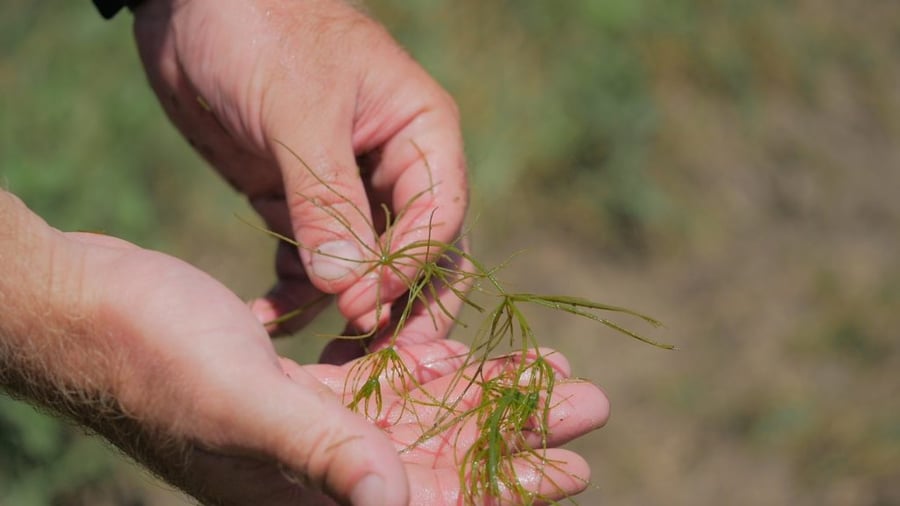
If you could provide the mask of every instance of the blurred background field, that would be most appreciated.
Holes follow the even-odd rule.
[[[683,0],[456,1],[369,0],[370,10],[456,97],[461,107],[473,184],[473,231],[476,253],[495,263],[522,249],[502,277],[521,289],[578,295],[644,310],[667,323],[654,337],[679,345],[679,352],[664,352],[561,315],[534,313],[545,341],[570,356],[575,373],[603,385],[614,405],[609,426],[571,445],[591,462],[595,476],[580,505],[900,505],[900,101],[900,3],[887,1]],[[245,299],[261,293],[271,281],[271,242],[234,217],[251,215],[245,204],[211,173],[169,126],[145,83],[131,40],[128,14],[106,24],[85,1],[9,0],[0,5],[0,183],[59,229],[101,230],[183,258],[216,275]],[[95,439],[0,395],[0,505],[189,505]],[[285,354],[312,357],[320,343],[306,332],[278,344]]]

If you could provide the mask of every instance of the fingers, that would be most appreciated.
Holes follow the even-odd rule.
[[[415,62],[394,43],[383,48],[384,59],[392,62],[392,66],[373,66],[366,69],[367,94],[361,97],[354,132],[354,146],[357,153],[369,154],[370,183],[374,194],[378,195],[397,212],[406,210],[397,220],[392,247],[396,248],[416,240],[431,239],[448,243],[454,240],[460,229],[467,202],[466,170],[458,111],[453,99]]]
[[[359,151],[349,143],[351,125],[344,124],[342,117],[330,113],[316,120],[319,130],[311,133],[300,124],[292,129],[306,134],[280,146],[278,158],[284,177],[285,193],[295,237],[300,244],[300,255],[312,282],[321,289],[330,293],[342,292],[339,303],[342,313],[352,320],[395,299],[407,290],[425,257],[441,254],[441,245],[453,242],[460,230],[467,199],[459,126],[449,103],[440,103],[437,110],[411,118],[406,126],[385,142],[375,169],[369,177],[369,195],[360,175],[355,156]],[[392,211],[392,222],[386,232],[376,240],[376,226],[371,210],[377,208],[383,193],[392,194],[386,203]],[[429,156],[441,164],[434,168]],[[340,110],[341,103],[332,108]],[[444,150],[453,154],[444,156]]]
[[[370,69],[366,82],[371,85],[361,104],[354,133],[354,145],[357,153],[368,153],[370,186],[373,195],[394,210],[395,219],[389,231],[380,237],[382,249],[391,253],[403,251],[421,259],[440,252],[432,244],[449,244],[456,240],[460,232],[468,201],[465,163],[457,109],[452,99],[416,64],[398,49],[392,56],[401,72],[385,67]],[[343,293],[338,303],[344,313],[351,316],[361,314],[377,302],[372,299],[371,280],[364,279]],[[399,272],[384,272],[382,299],[391,300],[401,295],[406,287],[403,283],[390,282],[390,278],[413,277],[415,268],[400,265]],[[431,243],[431,248],[421,247],[409,249],[410,245]],[[396,75],[403,75],[403,81],[397,82]]]
[[[309,135],[309,130],[297,129],[307,134],[301,138],[288,135],[277,153],[284,180],[285,194],[294,236],[299,245],[300,258],[311,282],[318,288],[328,293],[336,293],[345,289],[373,267],[373,261],[378,255],[368,199],[357,169],[352,149],[349,142],[350,128],[349,124],[338,126],[328,125],[334,131]],[[333,122],[340,124],[340,118],[333,118]]]
[[[585,380],[566,379],[556,384],[551,399],[541,398],[539,405],[548,406],[546,434],[541,433],[543,429],[539,429],[541,421],[537,419],[530,420],[528,426],[532,430],[528,433],[526,443],[532,447],[537,447],[545,443],[549,446],[561,446],[581,436],[604,426],[608,421],[610,414],[610,403],[604,392],[597,386]]]
[[[378,253],[369,199],[357,163],[352,138],[358,97],[362,95],[359,68],[371,63],[365,48],[372,36],[381,35],[373,22],[348,6],[335,2],[326,14],[310,11],[300,18],[295,11],[283,14],[295,17],[297,32],[285,33],[279,51],[289,50],[283,58],[311,60],[286,68],[280,66],[267,90],[261,113],[268,148],[274,155],[282,174],[285,199],[294,237],[299,243],[300,257],[312,283],[326,293],[340,293],[372,268]],[[305,48],[310,54],[294,54]],[[310,32],[316,36],[315,40],[308,40]]]
[[[377,377],[384,399],[385,408],[373,423],[388,433],[402,456],[414,487],[412,504],[455,504],[459,501],[493,504],[480,496],[500,494],[499,504],[530,503],[543,504],[583,491],[589,479],[589,468],[583,459],[573,453],[551,449],[604,425],[609,415],[609,403],[602,391],[586,381],[565,379],[569,372],[568,363],[562,355],[548,349],[535,350],[526,357],[530,364],[543,359],[558,376],[551,391],[541,390],[535,403],[527,408],[529,373],[521,375],[522,385],[514,386],[503,383],[488,387],[488,382],[520,369],[522,358],[518,356],[502,357],[481,365],[469,365],[460,376],[459,371],[468,349],[453,341],[435,341],[397,347],[403,365],[417,380],[418,384],[400,383],[406,388],[419,387],[411,391],[398,389],[397,377],[388,370]],[[303,367],[336,392],[343,392],[346,403],[358,390],[346,388],[356,366],[373,363],[374,354],[341,367],[321,365]],[[368,377],[364,374],[353,385],[357,388],[365,386]],[[460,485],[460,468],[467,473],[467,484]],[[482,405],[482,398],[489,395],[492,401]],[[494,467],[493,475],[484,471],[489,465]],[[473,385],[463,378],[477,378]]]
[[[265,296],[251,302],[250,308],[259,321],[265,325],[270,334],[274,336],[292,333],[305,326],[330,304],[332,297],[318,290],[311,282],[301,264],[296,249],[293,245],[280,241],[276,250],[276,273],[278,281]]]
[[[422,403],[425,410],[434,410],[429,405],[429,401],[438,395],[446,405],[452,405],[456,410],[465,411],[479,404],[483,393],[481,388],[474,388],[469,385],[479,387],[498,378],[515,378],[522,382],[528,382],[536,371],[534,367],[522,366],[523,360],[533,366],[539,358],[544,367],[537,369],[537,373],[543,373],[550,369],[557,379],[565,379],[572,373],[568,360],[560,353],[548,348],[530,349],[523,358],[522,353],[514,353],[481,363],[474,357],[469,357],[465,370],[446,375],[429,382],[421,389],[412,393],[413,399]],[[401,419],[402,422],[409,422],[413,419]]]
[[[378,373],[377,379],[383,392],[389,392],[403,398],[408,391],[438,378],[453,374],[463,366],[469,349],[458,341],[442,340],[425,343],[401,346],[372,355],[344,366],[348,371],[347,381],[352,385],[344,390],[349,394],[355,394],[359,381],[370,378],[372,373]],[[389,358],[383,369],[379,367],[385,357]]]
[[[469,348],[458,341],[448,340],[441,340],[422,343],[397,346],[396,351],[397,362],[379,371],[374,370],[378,360],[378,356],[370,356],[342,366],[323,364],[306,365],[302,367],[323,383],[329,386],[335,394],[344,395],[345,402],[349,402],[366,381],[361,377],[371,371],[382,389],[399,394],[418,384],[423,384],[451,374],[459,369],[463,364]],[[336,340],[340,343],[355,344],[356,340]],[[402,368],[409,376],[396,374]],[[354,378],[363,380],[354,382]]]
[[[458,370],[467,360],[468,348],[460,342],[445,340],[396,347],[398,361],[381,368],[383,355],[368,356],[343,366],[319,364],[302,367],[338,395],[342,395],[345,403],[350,403],[371,377],[377,381],[383,401],[383,409],[377,415],[377,423],[393,425],[392,432],[395,441],[403,445],[413,444],[421,437],[423,426],[450,412],[458,414],[477,411],[485,393],[482,386],[485,382],[510,372],[519,366],[520,357],[514,355],[492,360],[483,365],[468,365],[465,371]],[[529,354],[529,361],[542,357],[557,375],[551,398],[547,399],[547,391],[540,391],[535,407],[535,413],[543,413],[543,407],[548,407],[545,427],[543,418],[528,418],[522,425],[526,438],[523,443],[531,446],[563,444],[579,436],[603,426],[609,417],[609,402],[602,390],[587,381],[567,379],[571,369],[564,356],[550,349],[540,349]],[[454,438],[460,448],[469,448],[475,437],[475,426],[466,429],[456,428]],[[288,371],[301,367],[288,360]],[[530,381],[528,372],[519,377],[524,382]],[[501,399],[500,405],[507,400],[511,403],[517,399]],[[470,385],[470,380],[478,376],[478,381]]]
[[[453,466],[466,456],[473,456],[469,451],[481,452],[484,457],[488,445],[499,444],[497,451],[506,454],[525,450],[559,446],[605,425],[609,416],[609,402],[601,390],[591,383],[579,380],[567,381],[556,384],[551,398],[541,395],[540,401],[530,407],[526,406],[524,396],[513,401],[509,398],[460,410],[453,413],[422,409],[422,405],[407,406],[407,410],[416,408],[418,419],[409,413],[403,416],[404,421],[391,427],[391,436],[398,448],[405,450],[407,461],[430,466]],[[423,434],[423,426],[429,430],[436,420],[442,420],[444,431]]]
[[[457,317],[467,300],[467,294],[473,282],[472,274],[476,270],[467,255],[467,241],[464,237],[454,245],[458,250],[448,249],[441,253],[434,263],[420,272],[405,296],[391,303],[391,317],[388,325],[380,330],[370,346],[373,351],[392,344],[403,343],[418,343],[446,337],[457,322]]]
[[[590,482],[590,468],[583,458],[571,451],[560,449],[549,449],[539,452],[502,457],[494,468],[499,472],[495,477],[504,480],[499,482],[484,476],[465,476],[466,483],[461,483],[459,469],[453,466],[436,468],[417,465],[407,465],[407,471],[410,481],[419,485],[412,490],[411,505],[453,505],[464,503],[492,505],[499,504],[530,504],[537,505],[550,504],[583,491]],[[492,492],[500,492],[498,497]],[[496,490],[491,490],[496,485]]]
[[[424,259],[439,255],[444,245],[452,243],[459,233],[467,201],[465,173],[459,127],[452,101],[413,63],[404,59],[398,74],[415,76],[417,87],[408,91],[415,108],[404,105],[401,110],[378,110],[388,118],[369,119],[364,113],[351,124],[340,112],[346,107],[338,101],[328,105],[329,111],[317,117],[314,129],[295,121],[276,150],[284,178],[285,194],[294,235],[300,244],[300,256],[312,283],[328,293],[340,293],[339,306],[343,314],[353,321],[387,306],[409,289]],[[374,122],[384,124],[385,130],[363,142],[356,132]],[[376,148],[378,155],[365,157],[372,166],[362,175],[356,165],[356,155]],[[380,203],[391,210],[391,224],[379,239],[375,236],[383,219]],[[376,82],[371,89],[359,90],[359,96],[381,93]]]
[[[474,268],[466,254],[467,242],[464,237],[454,247],[459,250],[445,250],[428,269],[422,269],[404,296],[350,322],[345,331],[345,336],[365,334],[367,329],[376,329],[374,337],[363,339],[337,339],[327,344],[320,357],[320,363],[343,364],[371,352],[390,346],[403,346],[447,337],[458,320],[457,316],[467,299],[467,293],[472,284]]]

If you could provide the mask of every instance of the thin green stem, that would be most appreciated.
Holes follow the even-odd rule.
[[[326,206],[301,194],[333,219],[369,253],[366,272],[394,276],[407,288],[406,296],[396,301],[382,301],[381,283],[376,283],[376,322],[387,303],[403,306],[394,312],[393,327],[384,346],[356,362],[346,380],[344,393],[349,408],[376,420],[385,415],[385,385],[402,400],[396,416],[417,412],[416,406],[426,406],[437,413],[427,422],[420,420],[422,435],[406,451],[472,423],[477,429],[475,440],[463,450],[459,432],[452,438],[458,454],[464,503],[475,504],[502,497],[526,504],[554,501],[530,492],[520,484],[511,454],[541,469],[562,470],[560,464],[547,460],[542,453],[549,447],[548,437],[556,374],[549,358],[542,354],[537,336],[525,309],[530,306],[542,307],[593,320],[615,331],[660,348],[673,348],[629,329],[606,317],[603,313],[628,315],[654,327],[661,326],[657,320],[632,310],[579,297],[508,291],[497,275],[506,263],[490,268],[464,249],[462,235],[448,243],[433,239],[431,232],[436,226],[433,209],[427,225],[427,238],[395,245],[400,235],[408,237],[413,230],[400,230],[398,226],[436,186],[424,151],[413,142],[428,172],[429,185],[394,212],[386,205],[381,205],[385,226],[379,233],[368,214],[321,177],[293,150],[279,142],[329,193],[367,223],[373,236],[380,237],[373,246],[367,243],[337,206]],[[397,350],[406,325],[423,310],[437,329],[439,315],[465,328],[464,324],[443,299],[449,294],[482,316],[472,336],[469,351],[443,393],[428,393],[404,364]],[[267,230],[270,235],[303,249],[295,240]],[[361,337],[372,337],[379,329],[372,329]],[[414,401],[411,391],[419,393]]]

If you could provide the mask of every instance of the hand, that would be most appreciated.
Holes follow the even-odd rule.
[[[495,504],[498,497],[485,497],[483,491],[491,488],[490,477],[467,475],[468,481],[461,482],[461,469],[469,473],[480,465],[473,463],[470,451],[473,447],[484,448],[492,440],[488,429],[479,428],[476,412],[485,420],[494,420],[494,415],[503,411],[511,420],[520,405],[494,404],[484,411],[482,388],[476,382],[470,387],[469,378],[487,380],[508,377],[519,364],[516,355],[495,359],[484,364],[472,363],[462,371],[469,348],[456,341],[432,341],[424,343],[398,346],[398,355],[410,377],[397,373],[396,364],[378,377],[380,396],[371,396],[358,404],[359,409],[390,436],[399,452],[411,484],[411,505]],[[568,361],[556,351],[541,349],[540,354],[557,374],[552,396],[543,391],[535,412],[518,435],[503,431],[498,452],[501,459],[492,466],[509,481],[499,480],[502,504],[542,504],[548,501],[558,501],[585,490],[590,478],[590,471],[586,462],[576,454],[556,447],[605,424],[609,413],[609,404],[602,391],[584,380],[571,380]],[[375,356],[369,356],[341,366],[315,365],[301,367],[291,362],[284,362],[287,375],[311,373],[350,404],[361,389],[370,386],[367,374]],[[542,406],[550,406],[546,418],[549,426],[541,426]],[[491,461],[489,456],[479,464],[490,473]],[[448,413],[473,415],[447,419]],[[541,437],[541,428],[547,429],[546,438]],[[530,359],[534,360],[536,350],[532,350]],[[507,474],[514,468],[514,476]]]
[[[32,258],[31,276],[51,279],[52,296],[43,302],[40,331],[3,344],[17,349],[11,362],[4,354],[4,386],[65,413],[97,431],[171,483],[209,504],[333,504],[332,497],[356,505],[402,505],[411,497],[413,504],[456,504],[461,491],[457,461],[473,441],[473,424],[448,425],[419,447],[397,455],[433,424],[434,410],[426,404],[404,403],[401,399],[462,396],[461,407],[476,402],[478,391],[451,381],[467,350],[452,340],[400,346],[401,357],[421,389],[388,375],[382,376],[384,410],[370,422],[343,407],[350,393],[343,387],[355,364],[301,366],[277,356],[263,327],[240,300],[210,277],[178,260],[104,235],[55,233],[51,252]],[[552,447],[604,424],[608,408],[604,394],[588,383],[561,380],[551,400],[553,425],[547,441]],[[546,456],[553,464],[538,470],[534,460],[512,456],[524,488],[558,498],[582,490],[589,472],[579,456],[560,450],[549,450]],[[568,375],[568,366],[559,354],[544,353],[562,379]],[[501,373],[510,362],[501,359],[485,367],[486,375]],[[36,283],[25,281],[18,300],[31,301]],[[51,259],[50,275],[40,275],[45,258]]]
[[[449,404],[460,398],[457,408],[468,408],[478,401],[480,391],[453,381],[467,349],[456,341],[432,341],[425,343],[402,346],[397,349],[404,363],[421,387],[415,387],[409,382],[398,383],[389,375],[380,376],[383,409],[369,421],[376,427],[380,427],[392,440],[403,464],[411,486],[409,504],[416,506],[451,506],[467,503],[464,497],[469,483],[460,483],[460,464],[475,438],[477,430],[472,420],[448,425],[425,441],[416,442],[435,422],[438,411],[427,401],[435,397],[445,398]],[[210,491],[214,504],[319,505],[335,506],[334,501],[308,485],[307,478],[290,475],[283,462],[217,452],[200,451],[192,454],[189,472],[199,489]],[[587,463],[578,455],[562,449],[551,448],[540,453],[513,452],[505,457],[516,469],[518,481],[522,488],[501,498],[505,504],[520,504],[528,493],[540,499],[527,504],[540,504],[547,500],[559,500],[583,491],[591,475]],[[561,374],[552,398],[550,419],[554,420],[547,442],[550,447],[564,443],[603,425],[608,415],[608,403],[600,390],[587,382],[567,380],[568,366],[563,356],[550,352],[548,358]],[[301,366],[283,358],[280,364],[288,377],[306,387],[311,375],[330,387],[335,397],[349,403],[354,391],[346,385],[357,364]],[[353,440],[333,438],[318,445],[332,452]],[[486,367],[496,375],[510,364],[498,359]],[[322,424],[334,427],[335,423],[332,419],[317,417]],[[371,496],[371,504],[394,504]],[[536,435],[529,443],[538,446],[541,441]],[[479,497],[477,504],[492,504]]]
[[[460,229],[467,201],[464,158],[456,108],[451,98],[395,43],[382,27],[343,0],[286,1],[282,0],[146,0],[136,10],[135,32],[140,53],[151,83],[168,115],[193,146],[236,188],[244,194],[274,232],[297,239],[300,251],[282,244],[275,263],[279,281],[269,294],[252,305],[261,321],[270,321],[320,298],[322,292],[339,295],[338,306],[354,328],[364,332],[386,322],[376,320],[375,305],[395,300],[408,286],[387,269],[371,269],[384,248],[392,252],[416,240],[454,241]],[[391,236],[383,235],[382,204],[399,216]],[[271,331],[294,331],[312,318],[313,311]],[[299,155],[310,168],[306,168],[288,149]],[[423,337],[439,336],[440,328]]]
[[[204,273],[174,258],[109,237],[87,234],[64,234],[50,257],[61,263],[52,270],[55,302],[45,306],[47,328],[59,319],[65,340],[45,339],[29,336],[17,344],[25,364],[41,364],[38,370],[11,363],[26,383],[53,383],[37,388],[28,384],[12,388],[20,392],[44,391],[44,398],[34,399],[71,415],[103,435],[171,483],[210,504],[279,504],[288,499],[321,500],[325,489],[330,496],[357,505],[404,505],[410,491],[401,461],[390,441],[380,430],[346,409],[324,384],[303,370],[293,370],[289,378],[263,327],[240,299]],[[310,486],[297,486],[283,477],[292,475]],[[262,475],[278,479],[259,486]]]
[[[398,457],[397,448],[409,446],[431,422],[427,405],[397,403],[396,398],[421,398],[421,392],[463,394],[459,407],[477,398],[477,388],[461,391],[446,379],[459,367],[466,348],[449,340],[401,346],[401,356],[422,388],[404,393],[409,386],[388,375],[379,378],[386,386],[385,409],[374,425],[345,409],[338,395],[354,366],[315,365],[304,368],[277,356],[262,326],[239,299],[209,276],[177,259],[106,236],[54,231],[10,194],[0,191],[0,258],[4,259],[0,287],[3,311],[0,321],[0,387],[12,394],[43,405],[94,429],[170,482],[211,504],[278,504],[289,499],[319,502],[335,498],[355,504],[405,504],[410,494],[406,473],[415,479],[412,498],[452,498],[460,493],[452,462],[464,448],[472,426],[463,426],[458,446],[428,453],[428,444]],[[552,426],[546,442],[552,446],[604,423],[608,407],[601,392],[588,384],[559,382],[552,398]],[[587,471],[579,457],[554,451],[556,487],[548,495],[569,494],[581,487]],[[559,354],[542,353],[562,378],[568,375],[567,365]],[[442,427],[446,433],[435,434],[426,443],[448,441],[456,427]],[[497,361],[485,368],[487,376],[501,373],[509,361]],[[541,488],[539,473],[528,474],[525,468],[526,487]]]

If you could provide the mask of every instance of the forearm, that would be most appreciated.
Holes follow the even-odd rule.
[[[0,189],[0,388],[13,396],[43,407],[68,418],[102,435],[161,474],[171,474],[165,470],[166,463],[179,462],[184,451],[183,445],[161,437],[142,420],[129,415],[130,410],[123,405],[123,374],[135,368],[126,366],[127,357],[115,343],[122,339],[110,327],[99,323],[97,295],[88,276],[96,259],[86,259],[88,250],[47,224],[13,195]]]
[[[22,201],[8,192],[0,191],[0,387],[12,395],[43,406],[98,430],[101,419],[119,416],[115,400],[115,357],[104,329],[98,327],[94,313],[96,304],[86,276],[85,249],[79,247],[28,209]]]
[[[77,342],[72,336],[77,318],[68,317],[56,309],[64,296],[61,292],[72,282],[67,273],[58,272],[58,244],[57,233],[27,208],[21,200],[9,193],[0,191],[0,282],[0,378],[0,385],[14,395],[54,405],[51,393],[55,388],[54,361],[62,359],[58,352],[68,335],[70,344]]]

